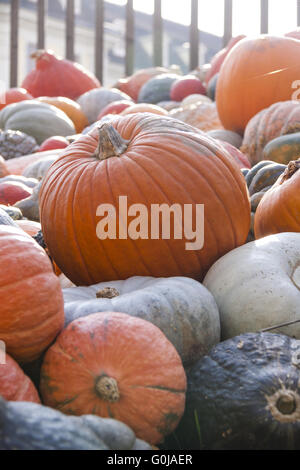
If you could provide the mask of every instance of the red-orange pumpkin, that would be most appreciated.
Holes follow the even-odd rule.
[[[44,403],[65,413],[78,415],[93,414],[116,419],[130,426],[139,438],[153,444],[161,442],[164,436],[172,432],[177,426],[183,414],[185,405],[186,378],[180,357],[174,347],[160,330],[150,322],[122,313],[103,312],[90,315],[72,322],[59,336],[55,344],[47,352],[42,366],[40,388]]]
[[[292,85],[295,80],[299,80],[300,74],[300,62],[294,59],[300,55],[300,44],[298,40],[286,37],[277,37],[265,35],[252,39],[244,39],[238,43],[226,58],[220,71],[216,95],[217,106],[220,118],[225,128],[242,134],[247,124],[253,116],[263,109],[277,102],[290,100],[293,93]]]
[[[44,250],[28,235],[22,229],[2,225],[0,229],[0,277],[1,299],[0,332],[0,339],[5,342],[8,353],[17,361],[24,363],[34,361],[50,345],[63,326],[64,316],[62,294],[58,278],[54,274],[50,260]]]
[[[75,100],[84,93],[94,88],[102,86],[95,76],[80,65],[60,57],[56,56],[54,52],[50,50],[39,50],[30,56],[36,60],[36,68],[30,72],[24,80],[22,86],[34,97],[48,96],[53,97],[66,97]]]
[[[3,97],[1,96],[2,99],[0,103],[0,111],[5,107],[10,104],[26,100],[30,100],[34,97],[28,93],[28,91],[23,88],[12,88],[10,89],[9,89],[5,92]]]
[[[222,255],[245,242],[250,224],[250,203],[245,181],[238,167],[233,163],[226,150],[194,128],[172,118],[145,113],[139,113],[126,116],[116,116],[113,121],[102,125],[100,143],[98,128],[74,142],[50,168],[42,184],[40,195],[40,209],[44,238],[52,257],[67,277],[77,285],[88,285],[102,281],[125,279],[133,275],[164,276],[187,276],[201,280],[208,269]],[[127,196],[128,207],[135,203],[144,204],[150,219],[152,204],[179,204],[182,214],[186,203],[195,211],[197,204],[205,204],[204,245],[202,249],[186,250],[186,239],[174,239],[172,223],[170,239],[153,239],[149,226],[149,239],[119,239],[118,234],[118,196]],[[96,215],[98,206],[105,203],[115,206],[117,217],[117,239],[98,239],[96,232],[100,217]]]
[[[0,204],[9,205],[13,205],[17,202],[27,198],[32,195],[32,188],[30,188],[24,184],[20,182],[12,181],[7,181],[5,182],[0,182]]]
[[[300,184],[300,158],[299,160],[290,162],[284,173],[280,176],[275,184],[266,193],[259,204],[255,215],[254,228],[256,238],[264,237],[273,234],[283,232],[300,232],[300,194],[299,190]]]
[[[196,76],[192,75],[187,75],[182,77],[178,78],[178,80],[174,82],[172,86],[171,85],[170,96],[171,100],[179,102],[188,96],[194,94],[199,94],[206,95],[206,87],[202,83]]]
[[[5,400],[10,401],[26,401],[31,402],[40,403],[39,395],[34,385],[27,375],[25,375],[23,371],[14,359],[12,359],[7,353],[5,356],[5,364],[0,364],[0,394]]]
[[[50,97],[44,96],[38,98],[38,102],[39,101],[50,104],[65,112],[70,119],[71,119],[74,124],[77,133],[81,133],[83,129],[87,127],[89,123],[87,118],[81,109],[81,106],[76,102],[68,98],[62,97]]]

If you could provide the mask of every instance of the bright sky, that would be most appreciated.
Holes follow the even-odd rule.
[[[259,34],[260,30],[260,0],[233,0],[233,37],[239,34],[254,35]],[[274,34],[282,34],[297,28],[297,0],[269,0],[269,33]],[[223,26],[224,0],[199,0],[199,29],[221,36],[223,35]],[[189,0],[162,0],[162,13],[163,17],[170,20],[188,25],[190,22],[190,4]],[[153,14],[154,0],[134,0],[134,9]],[[127,0],[107,0],[113,3],[124,5]]]

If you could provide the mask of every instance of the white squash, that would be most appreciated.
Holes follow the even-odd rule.
[[[267,329],[272,328],[271,332],[285,334],[295,338],[300,339],[300,233],[281,233],[263,238],[246,244],[230,252],[221,258],[211,267],[206,276],[203,283],[213,295],[219,308],[221,323],[221,336],[223,340],[233,337],[246,332],[257,332]],[[299,322],[288,326],[273,328],[279,325],[295,321],[299,319]]]
[[[74,320],[92,313],[109,311],[126,313],[151,322],[161,329],[177,350],[182,359],[183,363],[188,364],[195,361],[206,353],[220,340],[220,320],[217,306],[213,297],[203,285],[193,279],[181,277],[164,278],[140,277],[136,276],[123,281],[116,281],[101,283],[88,287],[79,287],[63,289],[65,308],[65,326]]]

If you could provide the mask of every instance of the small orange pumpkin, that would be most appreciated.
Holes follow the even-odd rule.
[[[68,98],[64,97],[39,97],[38,100],[39,101],[50,104],[64,111],[74,124],[77,133],[81,133],[83,129],[87,127],[89,123],[87,118],[81,109],[81,106],[76,102]]]
[[[103,417],[112,417],[130,426],[138,437],[152,444],[158,443],[176,428],[182,416],[185,406],[186,376],[180,357],[175,349],[159,328],[147,321],[121,313],[104,312],[90,315],[72,322],[59,336],[55,344],[47,352],[42,366],[40,388],[44,403],[65,413],[74,415],[93,414]]]

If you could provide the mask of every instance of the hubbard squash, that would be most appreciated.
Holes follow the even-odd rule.
[[[280,163],[284,164],[288,164],[290,161],[298,159],[300,156],[300,132],[296,132],[296,133],[284,135],[278,137],[272,140],[264,147],[263,152],[263,159],[267,160],[271,160]]]
[[[8,353],[17,361],[23,363],[29,362],[37,358],[51,343],[59,332],[63,325],[63,300],[59,282],[52,269],[51,263],[43,249],[28,235],[21,229],[8,226],[0,226],[0,285],[2,293],[0,323],[0,339],[5,342]]]
[[[171,94],[170,96],[172,86],[178,78],[178,74],[170,73],[158,75],[152,78],[144,84],[139,93],[138,98],[138,103],[147,103],[156,104],[161,101],[166,101],[171,100]]]
[[[275,103],[290,100],[293,93],[292,85],[294,81],[299,79],[300,73],[300,63],[294,60],[300,54],[300,41],[291,38],[267,35],[262,35],[255,38],[245,38],[236,45],[227,56],[221,68],[217,87],[216,98],[219,115],[222,123],[225,128],[242,134],[251,118],[259,112]],[[265,132],[268,126],[262,128]]]
[[[54,135],[58,135],[65,136],[75,134],[74,124],[63,111],[51,105],[34,100],[25,101],[7,106],[0,112],[0,128],[5,129],[18,130],[34,137],[38,144],[40,144],[48,138]]]
[[[183,413],[185,404],[186,377],[180,358],[175,349],[158,328],[146,321],[121,313],[106,312],[93,314],[74,321],[60,334],[56,342],[47,350],[41,371],[41,382],[40,389],[44,403],[67,414],[93,414],[103,417],[112,417],[130,426],[139,438],[147,440],[151,444],[159,443],[164,437],[175,429]]]
[[[299,303],[300,299],[300,274],[299,270],[300,258],[300,233],[280,233],[254,241],[232,251],[221,258],[211,267],[204,280],[204,284],[213,295],[219,308],[221,323],[221,338],[227,339],[245,332],[257,332],[267,328],[272,328],[272,331],[288,335],[300,339],[300,323],[279,327],[280,325],[300,319]]]
[[[87,287],[79,287],[69,288],[63,291],[65,316],[65,326],[77,318],[81,318],[92,313],[107,311],[121,311],[130,315],[149,321],[158,327],[166,336],[176,349],[185,365],[191,363],[201,356],[219,341],[220,337],[218,309],[212,296],[200,283],[191,279],[178,277],[170,278],[133,277],[124,281],[114,281],[107,283],[102,283]]]
[[[299,421],[300,405],[299,367],[300,341],[282,335],[265,333],[259,334],[247,333],[219,344],[210,351],[208,355],[199,360],[187,373],[188,387],[185,414],[175,434],[183,449],[220,450],[297,450],[300,445],[300,425]]]
[[[39,395],[35,387],[30,379],[24,373],[20,367],[14,359],[7,354],[5,356],[5,364],[0,363],[0,396],[6,400],[11,401],[27,402],[31,402],[40,403]],[[1,430],[0,435],[1,437]]]
[[[245,179],[224,148],[192,127],[174,119],[147,113],[139,113],[127,116],[116,116],[114,120],[80,138],[70,146],[60,158],[54,162],[43,180],[40,196],[41,221],[46,244],[53,259],[68,278],[77,285],[89,285],[102,281],[125,279],[135,275],[159,277],[182,276],[195,278],[200,281],[212,263],[225,253],[245,242],[250,227],[250,204]],[[150,217],[153,210],[152,204],[178,204],[182,211],[186,203],[194,211],[197,204],[205,204],[204,247],[194,245],[186,251],[186,236],[174,237],[172,225],[170,237],[150,230],[149,239],[142,234],[134,239],[127,235],[111,240],[100,231],[97,209],[100,204],[106,203],[114,206],[119,214],[119,196],[128,195],[128,207],[135,203],[144,204]],[[198,229],[202,228],[198,216]]]
[[[56,410],[34,403],[7,402],[0,396],[0,450],[152,450],[151,446],[145,442],[138,439],[130,428],[117,420],[88,415],[79,417],[67,416]]]
[[[269,191],[265,194],[258,207],[255,218],[255,234],[257,238],[281,232],[300,232],[300,196],[299,192],[300,178],[300,158],[299,160],[290,162],[287,167]]]

